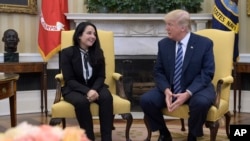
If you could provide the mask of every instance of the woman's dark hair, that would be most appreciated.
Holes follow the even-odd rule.
[[[96,35],[96,40],[94,44],[93,43],[92,47],[89,47],[88,50],[90,62],[91,65],[93,66],[104,63],[104,58],[103,51],[100,46],[100,43],[96,27],[95,25],[89,22],[83,22],[79,23],[75,30],[73,37],[73,42],[74,46],[79,47],[80,47],[80,41],[79,37],[83,35],[82,34],[85,30],[87,26],[91,26],[95,29]]]

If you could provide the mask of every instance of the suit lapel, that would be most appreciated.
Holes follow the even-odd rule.
[[[187,47],[184,59],[183,66],[183,73],[187,67],[189,63],[191,58],[192,58],[193,52],[196,46],[195,45],[195,41],[196,41],[193,33],[192,32],[187,46]]]
[[[82,59],[80,51],[78,47],[75,47],[74,51],[78,53],[74,53],[76,54],[75,57],[76,62],[75,60],[74,65],[78,68],[80,69],[76,70],[80,72],[77,74],[81,74],[83,77],[83,68]]]
[[[165,56],[169,57],[168,58],[170,63],[170,68],[169,66],[170,70],[170,74],[171,72],[170,78],[170,82],[172,82],[174,74],[175,68],[175,64],[176,50],[176,42],[174,41],[173,40],[169,46],[169,54]],[[168,67],[167,64],[166,66]]]

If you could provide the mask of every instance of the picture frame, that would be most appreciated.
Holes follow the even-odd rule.
[[[247,15],[250,16],[250,0],[247,0]]]
[[[33,14],[37,14],[37,0],[0,0],[0,13],[16,13]]]

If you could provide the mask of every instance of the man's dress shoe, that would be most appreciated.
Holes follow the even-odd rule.
[[[188,136],[187,141],[197,141],[197,138],[191,134],[189,132]]]
[[[172,141],[172,139],[171,135],[160,135],[158,139],[158,141]]]

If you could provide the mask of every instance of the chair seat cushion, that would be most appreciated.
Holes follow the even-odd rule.
[[[52,105],[51,110],[52,108],[52,118],[75,118],[75,111],[73,105],[67,102],[62,99],[61,101],[57,103]],[[131,106],[129,101],[118,96],[114,94],[112,94],[113,98],[113,111],[114,115],[117,114],[130,113],[130,106]],[[94,103],[92,103],[91,106],[91,112],[93,116],[98,116],[98,113],[99,109],[98,104]]]
[[[221,99],[220,102],[219,108],[214,107],[216,106],[211,106],[211,108],[209,110],[207,117],[207,121],[216,121],[222,117],[226,113],[227,113],[229,105],[225,100]],[[185,104],[179,107],[179,108],[172,112],[169,112],[166,107],[162,110],[163,114],[167,116],[180,118],[187,119],[189,117],[188,110],[189,112],[189,108],[187,104]]]
[[[172,112],[170,112],[166,109],[168,108],[165,108],[162,110],[163,114],[168,116],[182,118],[186,119],[190,116],[188,114],[189,108],[187,104],[185,104],[181,106],[177,109]]]

